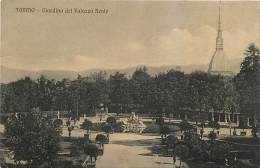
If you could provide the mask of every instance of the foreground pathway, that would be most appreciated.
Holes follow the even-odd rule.
[[[110,134],[110,144],[105,145],[104,155],[99,157],[98,158],[96,165],[97,168],[173,168],[173,162],[171,157],[162,157],[157,155],[153,155],[149,149],[154,143],[158,143],[158,140],[155,138],[159,138],[159,136],[149,136],[133,134],[120,133],[116,134]],[[188,168],[188,165],[182,161],[184,168]],[[177,160],[176,164],[179,168],[179,160]]]

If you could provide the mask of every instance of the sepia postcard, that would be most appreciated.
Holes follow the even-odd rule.
[[[0,168],[260,168],[260,5],[260,1],[222,1],[214,0],[204,1],[176,0],[168,1],[146,0],[142,1],[64,0],[0,0],[1,6],[0,111]]]

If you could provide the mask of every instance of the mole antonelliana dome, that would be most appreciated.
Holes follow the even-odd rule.
[[[218,32],[216,40],[216,48],[214,53],[210,61],[209,65],[208,72],[211,73],[219,74],[228,75],[232,74],[228,65],[229,65],[229,61],[227,56],[225,54],[223,46],[223,41],[221,25],[221,2],[219,5],[219,11],[218,28]]]

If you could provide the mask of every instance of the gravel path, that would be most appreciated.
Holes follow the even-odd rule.
[[[160,137],[158,136],[152,136],[132,134],[120,133],[115,134],[110,134],[110,144],[105,145],[104,155],[98,158],[96,165],[97,168],[173,168],[173,162],[171,157],[162,157],[157,155],[153,155],[149,149],[154,143],[158,143],[157,139],[155,139]],[[189,167],[184,162],[183,167]],[[177,161],[177,165],[179,165],[179,161]]]

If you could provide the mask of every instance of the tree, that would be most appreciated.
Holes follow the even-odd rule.
[[[245,56],[246,56],[241,64],[240,71],[240,73],[248,73],[258,75],[254,73],[258,71],[259,71],[259,61],[260,51],[258,47],[253,43],[249,45],[245,52]],[[253,79],[255,77],[251,77],[254,81],[256,79]]]
[[[70,153],[71,156],[76,156],[80,154],[83,149],[84,151],[84,145],[86,142],[85,138],[79,138],[75,139],[75,141],[72,141],[72,143]]]
[[[240,120],[239,124],[239,128],[243,129],[243,132],[246,127],[247,129],[247,123],[245,118],[242,118],[242,120]]]
[[[91,84],[93,84],[91,90],[89,90],[91,94],[91,100],[90,104],[91,104],[93,109],[97,109],[100,105],[101,104],[103,104],[105,108],[110,102],[109,95],[109,88],[107,80],[107,73],[104,71],[99,71],[101,72],[93,73],[92,72],[90,79],[95,82]]]
[[[149,96],[148,98],[149,89],[146,89],[150,81],[151,83],[151,78],[149,74],[147,72],[147,68],[145,67],[140,67],[142,68],[137,68],[135,72],[134,72],[130,81],[130,91],[133,102],[136,108],[142,111],[146,111],[146,109],[148,104]]]
[[[184,135],[184,141],[186,145],[190,148],[191,148],[196,144],[198,144],[200,140],[199,135],[192,132],[185,132]]]
[[[193,129],[192,125],[190,124],[186,121],[181,121],[183,122],[180,122],[179,126],[181,131],[184,131],[185,132],[189,130]]]
[[[250,117],[254,120],[257,118],[259,119],[260,117],[259,109],[260,109],[260,60],[260,51],[258,47],[254,44],[250,44],[245,53],[245,57],[240,67],[240,72],[235,76],[234,81],[237,89],[240,95],[239,103],[240,111]]]
[[[228,80],[225,84],[224,88],[225,92],[224,97],[223,95],[224,101],[224,107],[223,111],[227,112],[232,114],[239,111],[239,101],[240,97],[239,92],[238,92],[233,80],[232,78],[232,80]]]
[[[115,117],[111,116],[109,116],[106,121],[107,123],[111,125],[115,125],[116,123],[117,122]]]
[[[209,99],[212,95],[210,93],[211,90],[209,86],[210,80],[211,75],[207,73],[198,71],[194,71],[196,72],[192,72],[189,76],[189,81],[188,90],[189,94],[188,99],[189,104],[188,106],[192,109],[199,109],[199,117],[203,111],[207,111],[210,107],[210,103]]]
[[[214,144],[216,137],[217,139],[217,134],[213,131],[212,131],[208,134],[208,138],[210,139],[210,147],[209,150],[211,160],[212,158],[213,153],[212,155],[213,152],[215,143]]]
[[[73,109],[73,104],[74,102],[73,97],[74,99],[74,95],[73,93],[77,90],[75,89],[71,90],[72,84],[72,82],[68,79],[63,79],[60,81],[55,81],[55,88],[53,92],[54,100],[54,107],[52,107],[56,110],[64,110],[68,111]]]
[[[257,126],[253,126],[251,132],[253,137],[255,138],[259,137],[257,135],[258,131],[258,127]]]
[[[187,159],[189,156],[189,148],[185,145],[180,144],[176,146],[174,151],[175,155],[179,157],[180,159],[180,166],[181,168],[182,160],[183,160]]]
[[[212,131],[208,134],[208,138],[212,141],[213,141],[217,138],[217,134],[213,131]]]
[[[160,128],[161,140],[164,141],[164,140],[169,133],[170,133],[170,129],[169,126],[165,125],[161,126]]]
[[[98,146],[96,144],[88,143],[84,145],[84,153],[89,156],[90,156],[91,162],[92,165],[93,163],[93,158],[94,158],[96,162],[98,155]]]
[[[200,139],[199,135],[193,132],[185,132],[184,135],[184,142],[189,148],[190,153],[195,157],[193,158],[204,159],[205,159],[205,155],[206,153],[204,149],[203,150],[203,146],[202,142],[204,142]]]
[[[205,127],[201,127],[200,130],[200,138],[202,139],[203,138],[204,128]]]
[[[71,89],[72,91],[74,87],[74,95],[75,103],[76,107],[73,109],[78,109],[83,113],[90,112],[88,113],[95,114],[101,110],[100,106],[101,104],[106,108],[110,101],[109,98],[109,89],[106,74],[106,72],[102,71],[96,73],[92,73],[89,77],[79,77],[76,81],[72,82],[73,87]]]
[[[174,135],[168,135],[165,140],[165,142],[167,146],[167,147],[172,148],[174,145],[178,143],[178,138]]]
[[[98,134],[95,139],[96,143],[98,143],[100,146],[102,150],[103,148],[105,143],[108,143],[109,140],[108,137],[103,134]]]
[[[62,129],[63,121],[60,119],[56,119],[53,121],[53,125],[55,129],[61,133],[62,133]]]
[[[107,135],[108,139],[109,138],[109,134],[110,134],[112,130],[112,126],[111,125],[107,125],[107,124],[103,126],[102,129]]]
[[[4,113],[22,112],[29,111],[33,108],[38,106],[38,97],[36,83],[29,78],[30,77],[24,77],[26,78],[22,79],[10,83],[5,85],[1,83],[1,112]]]
[[[15,108],[16,97],[14,92],[10,85],[12,84],[0,84],[1,89],[0,96],[1,96],[0,99],[0,105],[1,103],[0,109],[2,114],[5,113],[15,112],[17,110],[13,109]]]
[[[59,134],[60,132],[56,130],[52,123],[45,118],[38,112],[30,112],[24,115],[20,114],[16,117],[15,115],[9,118],[5,126],[5,135],[7,139],[6,146],[12,151],[14,156],[14,160],[19,162],[22,161],[27,161],[30,167],[36,168],[40,165],[46,162],[53,163],[54,160],[59,149],[58,143],[59,141]]]
[[[93,124],[90,120],[86,119],[85,119],[81,126],[81,128],[88,130],[87,131],[88,134],[89,132],[89,131]]]
[[[209,75],[209,80],[208,84],[209,90],[208,98],[209,102],[209,107],[215,112],[224,111],[226,96],[227,98],[227,88],[225,88],[226,82],[226,77],[219,75],[211,75],[210,77]]]
[[[217,130],[220,129],[220,126],[218,122],[216,121],[210,121],[208,124],[208,125],[210,128],[211,126],[213,133],[216,128]]]
[[[127,106],[132,103],[132,100],[130,94],[130,83],[125,74],[124,74],[117,72],[113,75],[110,75],[110,77],[108,81],[110,90],[109,95],[110,103],[110,107],[114,109],[117,113],[122,112],[120,113],[128,111]]]
[[[187,106],[187,91],[188,81],[186,77],[183,72],[174,70],[170,70],[166,73],[161,73],[157,75],[154,79],[157,85],[157,89],[159,92],[155,98],[159,100],[156,100],[159,102],[160,110],[164,113],[168,113],[168,114],[180,112],[178,111],[182,108],[188,107]]]
[[[74,127],[72,126],[68,126],[69,137],[71,137],[71,133]]]
[[[155,120],[156,124],[158,124],[160,127],[163,126],[164,122],[164,118],[160,116],[159,118],[156,118],[156,122]]]
[[[231,150],[232,150],[232,146],[230,144],[226,143],[214,143],[212,147],[211,148],[211,157],[210,155],[211,160],[216,162],[220,164],[224,164],[225,160],[229,155]]]
[[[41,110],[45,111],[50,110],[52,110],[54,103],[54,97],[55,85],[55,81],[53,80],[49,80],[45,77],[42,75],[37,79],[36,83],[37,87],[38,103],[39,106]]]

